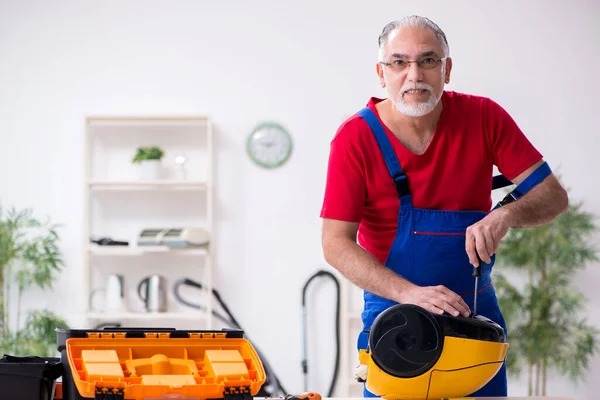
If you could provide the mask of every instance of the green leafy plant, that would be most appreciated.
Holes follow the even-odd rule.
[[[63,267],[63,260],[59,245],[59,237],[56,230],[57,226],[48,222],[42,223],[34,217],[31,209],[17,211],[12,207],[4,216],[0,208],[0,345],[3,353],[20,356],[25,355],[50,356],[56,352],[55,328],[68,328],[67,323],[61,318],[48,310],[35,310],[28,313],[22,325],[21,301],[24,292],[34,285],[44,290],[51,289],[56,275]],[[17,296],[16,319],[13,330],[11,326],[11,292],[16,285]]]
[[[158,147],[155,146],[151,147],[142,147],[138,148],[136,153],[132,161],[135,164],[139,163],[145,160],[161,160],[164,155],[164,151]]]
[[[523,229],[511,229],[500,245],[497,256],[502,267],[495,271],[509,267],[522,278],[510,280],[505,274],[496,272],[494,279],[500,305],[507,323],[509,347],[507,355],[507,368],[510,376],[518,376],[527,368],[529,396],[546,395],[548,371],[550,369],[577,382],[582,380],[591,359],[598,349],[598,330],[578,314],[584,311],[586,299],[571,283],[574,274],[585,267],[589,262],[597,261],[596,250],[589,244],[589,238],[596,230],[593,214],[583,211],[582,203],[568,205],[568,210],[545,226]]]

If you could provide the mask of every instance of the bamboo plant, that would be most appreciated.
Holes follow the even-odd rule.
[[[507,323],[509,347],[507,355],[507,368],[510,376],[520,376],[526,368],[529,396],[545,396],[547,392],[548,372],[552,370],[577,382],[583,380],[590,360],[598,350],[598,330],[587,322],[585,317],[580,315],[585,313],[586,299],[571,282],[575,274],[589,263],[597,260],[596,251],[590,243],[590,237],[597,231],[593,215],[583,210],[583,203],[570,204],[567,211],[545,226],[523,229],[511,229],[499,246],[497,258],[500,267],[495,270],[513,269],[514,276],[521,277],[511,279],[501,272],[495,272],[494,279],[500,305]]]
[[[5,216],[0,208],[0,351],[5,354],[20,356],[28,355],[49,356],[56,352],[55,328],[67,328],[67,323],[61,318],[50,311],[41,309],[28,312],[24,319],[21,307],[22,298],[27,289],[36,286],[43,290],[51,290],[56,275],[64,266],[62,254],[59,247],[59,237],[56,230],[57,226],[48,222],[42,223],[34,217],[31,208],[18,211],[13,208],[7,211]],[[16,290],[16,315],[12,319],[11,312],[14,308],[10,302],[15,298],[13,290]]]

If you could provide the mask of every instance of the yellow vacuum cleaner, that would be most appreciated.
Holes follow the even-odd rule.
[[[418,306],[407,304],[395,305],[384,311],[376,318],[369,332],[368,349],[359,351],[359,358],[362,370],[356,378],[365,384],[369,391],[385,399],[443,399],[467,396],[481,388],[491,380],[499,370],[504,362],[508,346],[504,331],[501,326],[487,318],[479,315],[473,315],[467,318],[433,314]]]

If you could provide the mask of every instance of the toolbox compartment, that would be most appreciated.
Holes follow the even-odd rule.
[[[62,386],[62,399],[67,400],[98,399],[124,400],[129,399],[141,400],[160,399],[203,400],[209,399],[240,400],[252,399],[259,391],[266,378],[264,368],[256,351],[241,330],[214,330],[184,331],[167,328],[105,328],[101,330],[57,330],[57,347],[61,354],[61,362],[64,370]]]
[[[14,400],[51,400],[55,397],[56,381],[63,373],[63,368],[59,358],[28,356],[21,357],[4,354],[0,361],[0,398]]]

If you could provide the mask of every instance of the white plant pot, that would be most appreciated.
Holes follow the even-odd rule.
[[[142,160],[140,163],[140,179],[145,180],[156,180],[161,178],[161,167],[162,165],[160,160]]]

